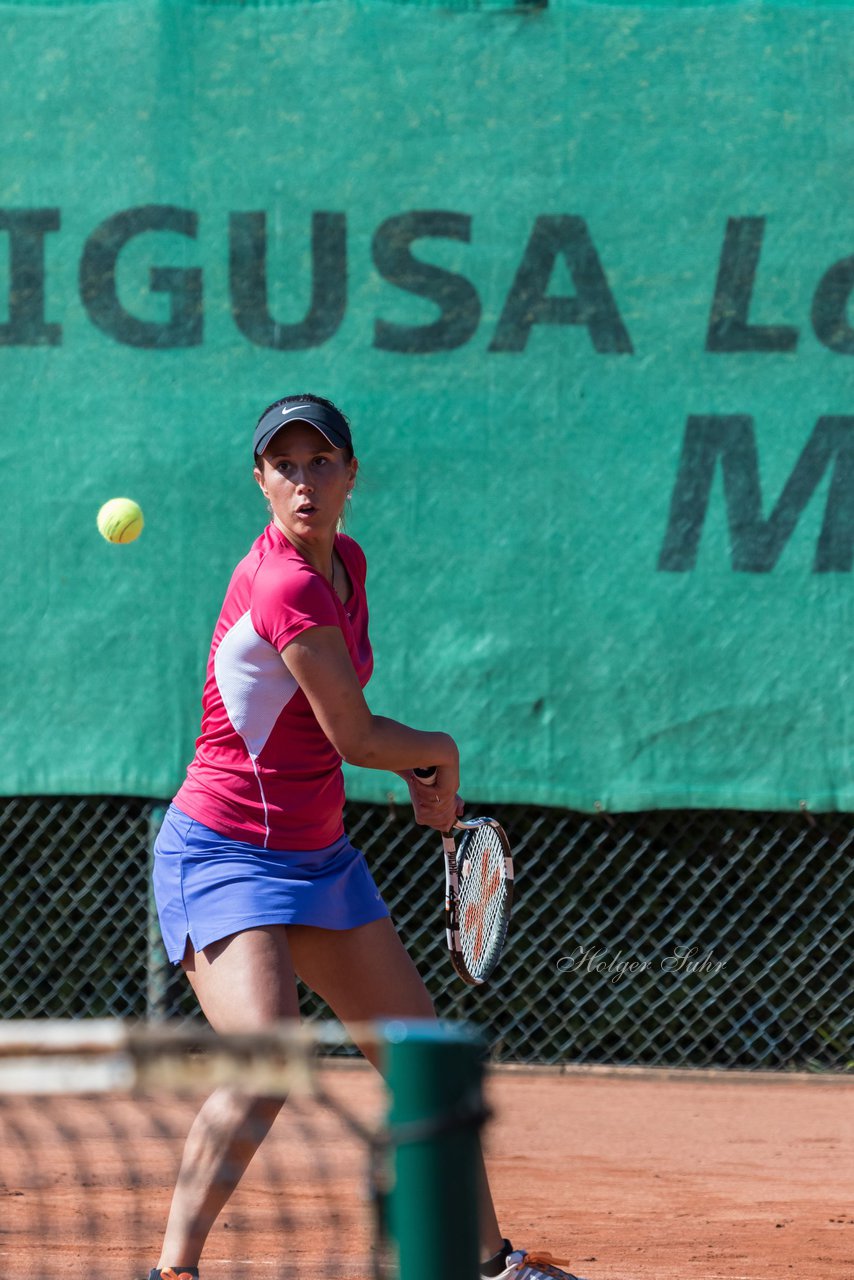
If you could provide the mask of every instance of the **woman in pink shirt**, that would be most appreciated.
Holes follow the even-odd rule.
[[[416,822],[447,831],[461,812],[458,746],[445,732],[420,730],[371,712],[363,692],[372,670],[363,552],[338,526],[358,473],[348,421],[333,403],[307,394],[278,400],[261,414],[253,438],[256,478],[273,518],[234,572],[214,631],[204,692],[202,728],[193,758],[155,844],[154,887],[167,953],[185,971],[209,1024],[221,1032],[256,1030],[299,1015],[296,974],[325,1001],[343,1024],[360,1024],[384,1018],[433,1018],[433,1002],[393,926],[363,857],[344,833],[342,762],[396,772],[408,781]],[[282,1104],[219,1091],[206,1101],[189,1134],[160,1259],[149,1280],[197,1277],[199,1257],[212,1224]],[[525,1280],[566,1274],[535,1255],[513,1250],[498,1228],[484,1175],[481,1214],[483,1274]],[[412,770],[436,765],[435,785],[420,784]],[[375,1046],[365,1043],[364,1054],[377,1066]]]

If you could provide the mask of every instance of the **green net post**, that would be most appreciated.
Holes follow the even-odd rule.
[[[150,811],[148,834],[148,886],[147,931],[146,1000],[146,1018],[151,1021],[160,1021],[167,1017],[171,976],[171,966],[167,956],[160,932],[152,884],[155,841],[166,812],[165,805],[154,805]]]
[[[438,1273],[446,1280],[475,1280],[479,1273],[478,1188],[480,1126],[484,1118],[482,1088],[484,1044],[469,1028],[428,1022],[392,1023],[386,1029],[387,1076],[392,1098],[389,1119],[392,1138],[393,1179],[389,1202],[389,1227],[398,1252],[400,1280],[434,1280]]]

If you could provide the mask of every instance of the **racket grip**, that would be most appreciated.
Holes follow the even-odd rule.
[[[437,766],[414,768],[413,772],[417,779],[422,785],[429,786],[435,785],[437,774]],[[453,852],[454,848],[453,831],[442,832],[443,839],[446,843],[446,850]]]

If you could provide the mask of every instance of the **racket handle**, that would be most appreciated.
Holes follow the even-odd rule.
[[[431,786],[435,785],[437,774],[437,766],[414,768],[413,773],[421,784],[427,786]],[[451,850],[453,853],[453,831],[443,832],[443,839],[451,842]]]

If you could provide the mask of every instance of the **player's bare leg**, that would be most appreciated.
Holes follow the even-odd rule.
[[[421,977],[388,917],[354,929],[338,931],[306,926],[288,926],[288,936],[295,969],[304,982],[322,998],[345,1026],[351,1025],[358,1036],[358,1024],[385,1018],[436,1018],[432,1001]],[[490,1257],[502,1247],[503,1239],[498,1224],[482,1157],[479,1153],[479,1215],[482,1257]],[[376,1046],[369,1043],[358,1043],[366,1058],[379,1070],[381,1066]]]
[[[225,1087],[214,1092],[202,1106],[188,1134],[170,1212],[158,1269],[196,1267],[209,1231],[283,1105],[282,1098],[249,1098]],[[298,1018],[298,998],[284,925],[244,930],[195,954],[190,944],[182,964],[208,1021],[218,1032],[237,1032],[263,1029],[282,1019]]]

